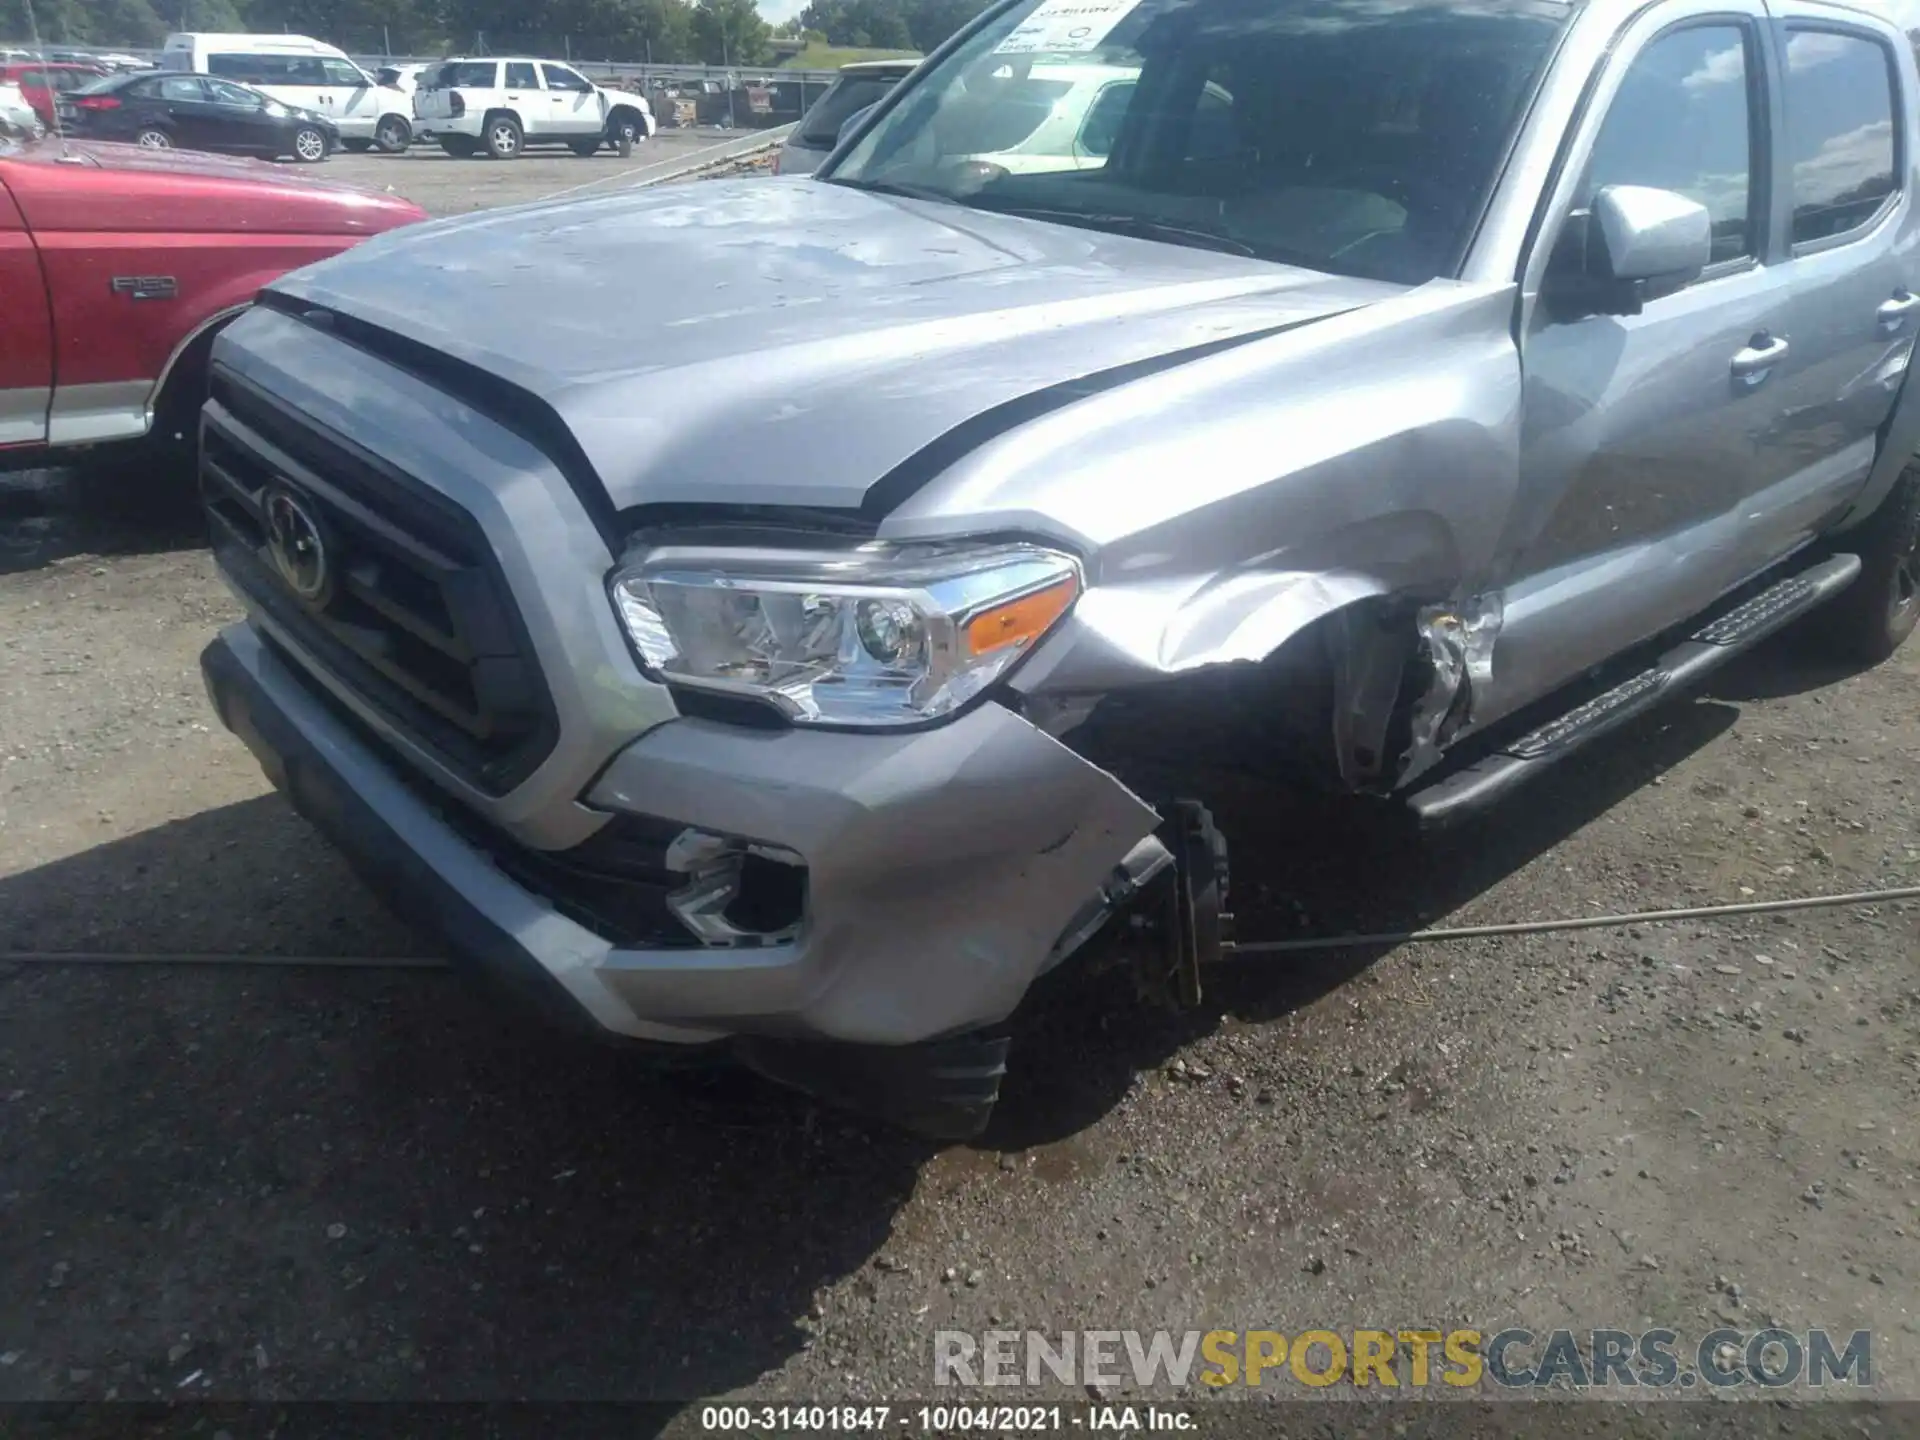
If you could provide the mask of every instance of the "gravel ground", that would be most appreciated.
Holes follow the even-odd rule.
[[[1245,962],[1212,976],[1204,1010],[1180,1019],[1134,1007],[1120,976],[1072,968],[1024,1016],[1006,1099],[983,1142],[943,1149],[867,1127],[741,1076],[669,1077],[523,1029],[440,971],[0,965],[0,1398],[411,1399],[927,1396],[937,1328],[1674,1327],[1686,1342],[1717,1326],[1873,1329],[1877,1395],[1919,1400],[1920,1197],[1911,1114],[1920,1091],[1920,910],[1882,907]],[[435,951],[380,910],[209,716],[194,657],[234,608],[199,548],[191,506],[122,471],[0,492],[0,936],[9,949],[421,957]],[[1243,931],[1317,934],[1558,916],[1920,883],[1920,645],[1864,675],[1825,670],[1782,640],[1474,828],[1429,843],[1222,779]]]
[[[651,179],[689,160],[725,152],[729,143],[740,143],[745,132],[705,129],[662,129],[624,161],[607,149],[587,160],[562,149],[532,148],[516,161],[501,163],[479,158],[454,160],[430,144],[416,145],[402,156],[340,153],[328,161],[321,172],[326,178],[398,193],[422,206],[432,216],[441,217],[572,194],[605,193]]]

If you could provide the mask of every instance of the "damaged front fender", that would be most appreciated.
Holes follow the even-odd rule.
[[[1492,584],[1500,535],[1518,485],[1520,369],[1509,332],[1513,288],[1438,282],[1347,314],[1207,357],[1043,416],[975,451],[886,518],[882,536],[902,540],[994,531],[1047,535],[1083,555],[1089,584],[1073,614],[1010,679],[1032,701],[1104,694],[1206,670],[1265,662],[1306,632],[1328,621],[1337,687],[1335,728],[1342,775],[1354,788],[1374,788],[1429,762],[1491,692],[1501,604]],[[1388,756],[1384,737],[1413,708],[1413,753]],[[1405,665],[1424,656],[1431,676],[1423,694],[1407,695]]]

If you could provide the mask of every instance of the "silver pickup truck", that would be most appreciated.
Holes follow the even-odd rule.
[[[1792,620],[1867,663],[1886,657],[1916,625],[1920,410],[1907,376],[1920,310],[1915,54],[1906,10],[1788,0],[1012,0],[991,9],[850,126],[816,178],[719,182],[539,205],[398,231],[278,282],[217,343],[201,477],[218,561],[248,610],[203,656],[213,702],[283,790],[383,889],[519,998],[601,1035],[731,1055],[769,1075],[940,1136],[977,1131],[998,1095],[1011,1015],[1033,984],[1124,911],[1153,938],[1144,979],[1190,1001],[1225,932],[1226,845],[1202,803],[1150,763],[1166,722],[1244,720],[1233,743],[1286,757],[1285,774],[1444,823],[1477,810]],[[1050,123],[1069,140],[1022,148]]]

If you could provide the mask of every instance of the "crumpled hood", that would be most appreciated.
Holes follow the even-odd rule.
[[[873,483],[959,424],[1033,392],[1169,354],[1319,318],[1399,292],[1400,287],[1333,277],[1261,261],[872,193],[801,178],[696,183],[491,212],[396,232],[279,281],[274,291],[420,341],[522,388],[550,405],[571,431],[617,508],[670,501],[857,507]]]

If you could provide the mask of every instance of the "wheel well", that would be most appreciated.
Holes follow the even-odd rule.
[[[1302,630],[1261,661],[1218,664],[1172,676],[1161,682],[1106,695],[1083,724],[1062,739],[1076,752],[1111,772],[1152,803],[1182,793],[1182,773],[1197,766],[1214,772],[1226,767],[1263,780],[1318,789],[1338,788],[1340,772],[1334,744],[1335,667],[1332,649],[1338,633],[1329,617]]]
[[[1383,793],[1396,785],[1414,756],[1416,711],[1433,679],[1431,659],[1423,642],[1417,605],[1396,597],[1373,597],[1341,607],[1307,624],[1261,660],[1211,665],[1104,697],[1084,722],[1064,738],[1071,748],[1120,777],[1152,803],[1180,791],[1168,788],[1170,759],[1218,771],[1229,768],[1261,780],[1319,791]]]
[[[163,441],[172,438],[181,430],[190,428],[205,400],[211,351],[218,335],[241,312],[216,319],[193,337],[173,359],[152,406],[152,419],[149,434]]]
[[[387,112],[380,117],[376,125],[383,125],[390,121],[396,120],[407,126],[410,132],[414,124],[411,118],[396,112]]]
[[[516,111],[505,107],[494,107],[487,111],[483,120],[483,126],[492,124],[496,119],[504,117],[510,119],[524,132],[524,120]]]
[[[610,126],[624,116],[630,116],[644,135],[647,129],[644,115],[633,105],[624,103],[613,106],[610,110],[608,116],[608,122]]]

